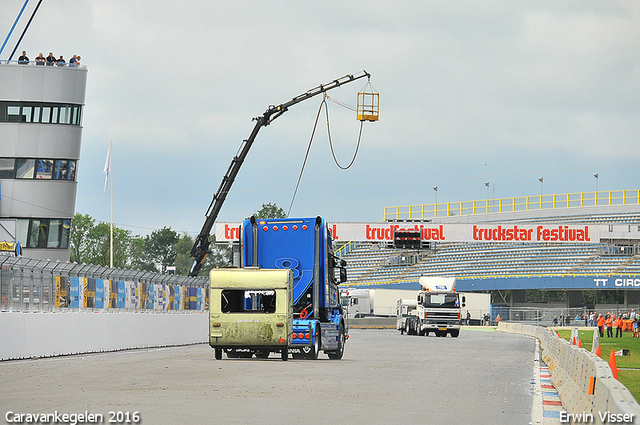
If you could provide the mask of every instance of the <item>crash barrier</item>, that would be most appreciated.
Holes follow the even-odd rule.
[[[103,311],[107,310],[148,311],[203,311],[208,309],[208,277],[191,277],[72,263],[0,255],[0,290],[1,300],[0,311],[46,312],[53,311]]]
[[[208,338],[208,277],[197,278],[81,264],[56,262],[0,255],[0,359],[4,360],[176,345],[206,342]]]
[[[631,422],[635,419],[640,418],[640,406],[627,388],[614,378],[609,364],[598,356],[561,338],[552,330],[543,327],[514,323],[500,322],[497,331],[507,332],[531,336],[539,339],[542,359],[549,367],[552,382],[556,388],[568,415],[591,415],[586,417],[591,422],[597,424]]]
[[[148,313],[112,310],[111,312],[94,313],[90,312],[44,312],[40,313],[12,312],[0,312],[0,360],[28,359],[33,358],[123,350],[137,348],[163,347],[208,342],[208,314],[204,312],[195,312],[177,311],[170,314]]]

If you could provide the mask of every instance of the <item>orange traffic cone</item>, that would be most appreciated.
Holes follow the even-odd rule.
[[[613,374],[613,376],[617,381],[618,377],[618,369],[616,363],[615,357],[615,353],[616,352],[612,351],[611,352],[609,363],[611,369]]]
[[[601,355],[601,347],[598,345],[596,348],[595,354],[600,357]]]
[[[582,348],[581,343],[581,339],[578,339],[578,344],[577,342],[578,347]]]

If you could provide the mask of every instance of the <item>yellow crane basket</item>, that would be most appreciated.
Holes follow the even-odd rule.
[[[378,121],[379,115],[379,93],[375,92],[370,83],[367,83],[362,92],[358,92],[357,103],[357,119],[360,121]],[[367,87],[371,89],[371,91],[366,91]]]

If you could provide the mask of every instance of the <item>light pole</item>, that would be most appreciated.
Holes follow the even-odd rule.
[[[597,206],[598,194],[598,185],[599,175],[598,173],[594,173],[595,183],[595,188],[594,201],[596,206]]]
[[[487,189],[486,206],[486,213],[489,213],[489,188],[490,184],[488,181],[484,183]]]
[[[435,191],[435,196],[434,213],[434,217],[437,217],[437,205],[438,201],[437,200],[438,190],[438,186],[433,186],[433,190]]]
[[[539,177],[538,179],[541,185],[541,196],[540,194],[541,198],[543,194],[543,185],[544,179],[543,177]]]

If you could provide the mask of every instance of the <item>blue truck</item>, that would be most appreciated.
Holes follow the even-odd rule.
[[[263,269],[289,269],[293,271],[292,294],[292,304],[293,324],[288,351],[295,357],[316,359],[321,350],[331,359],[342,359],[345,343],[348,337],[348,331],[342,307],[340,303],[338,285],[347,281],[345,263],[334,255],[331,234],[324,219],[320,217],[311,218],[257,219],[253,217],[244,221],[241,230],[241,255],[243,267],[257,267]]]

